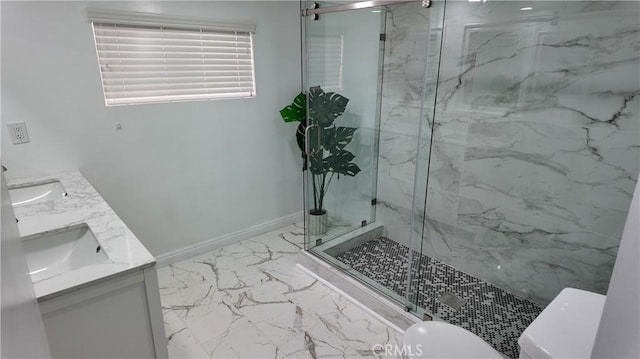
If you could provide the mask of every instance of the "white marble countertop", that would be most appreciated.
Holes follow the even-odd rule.
[[[21,237],[34,234],[59,231],[81,224],[86,223],[109,259],[109,263],[88,266],[35,282],[33,286],[39,302],[94,284],[99,281],[152,265],[155,259],[80,172],[68,172],[52,175],[18,179],[10,181],[9,188],[55,180],[60,181],[68,196],[59,200],[14,207]]]

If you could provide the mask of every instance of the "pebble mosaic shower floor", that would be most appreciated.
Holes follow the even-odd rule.
[[[412,288],[417,288],[417,293],[410,293],[420,307],[448,322],[462,327],[481,337],[504,355],[518,359],[519,351],[517,340],[526,327],[539,315],[543,308],[536,304],[512,294],[484,281],[469,275],[430,257],[415,252],[414,261],[419,268],[414,276]],[[407,276],[406,266],[409,248],[385,237],[380,237],[336,255],[336,258],[361,273],[401,295],[405,295],[405,283]],[[466,301],[458,311],[438,300],[444,293],[450,293]]]

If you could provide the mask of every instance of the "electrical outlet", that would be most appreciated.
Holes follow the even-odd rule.
[[[7,123],[13,144],[19,144],[26,143],[30,142],[25,122],[16,122],[12,123]]]

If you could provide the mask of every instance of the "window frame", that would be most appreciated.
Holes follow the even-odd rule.
[[[256,25],[245,21],[221,22],[203,18],[93,9],[86,9],[86,17],[91,26],[105,106],[115,106],[194,101],[256,98],[254,39]],[[188,66],[193,67],[186,76],[179,74]],[[135,35],[119,35],[118,31]],[[176,57],[178,46],[183,48]],[[134,78],[130,73],[135,71],[138,75]],[[111,72],[114,67],[118,69],[116,74]],[[204,46],[213,42],[216,46]],[[121,46],[129,50],[120,50]],[[149,75],[157,72],[158,76]],[[134,71],[125,69],[133,67]],[[112,33],[117,35],[104,35]]]

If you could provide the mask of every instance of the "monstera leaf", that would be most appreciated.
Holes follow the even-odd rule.
[[[305,150],[305,142],[304,135],[305,137],[306,120],[302,119],[304,120],[299,124],[296,133],[296,141],[301,152],[301,155],[303,159],[303,171],[307,169],[307,156]]]
[[[304,94],[301,93],[295,97],[292,104],[285,107],[280,111],[281,116],[286,123],[297,121],[305,122],[306,116],[306,99]]]
[[[355,133],[357,129],[352,127],[333,127],[331,128],[323,129],[322,135],[323,147],[331,153],[337,153],[343,150],[352,140]]]
[[[355,156],[351,152],[344,150],[332,154],[324,158],[325,165],[328,166],[328,171],[335,173],[339,175],[354,176],[362,170],[355,164],[351,162]]]
[[[309,116],[316,121],[317,124],[323,128],[331,127],[333,124],[336,118],[343,114],[348,103],[349,99],[339,94],[332,92],[325,92],[319,87],[310,88],[309,95]]]

